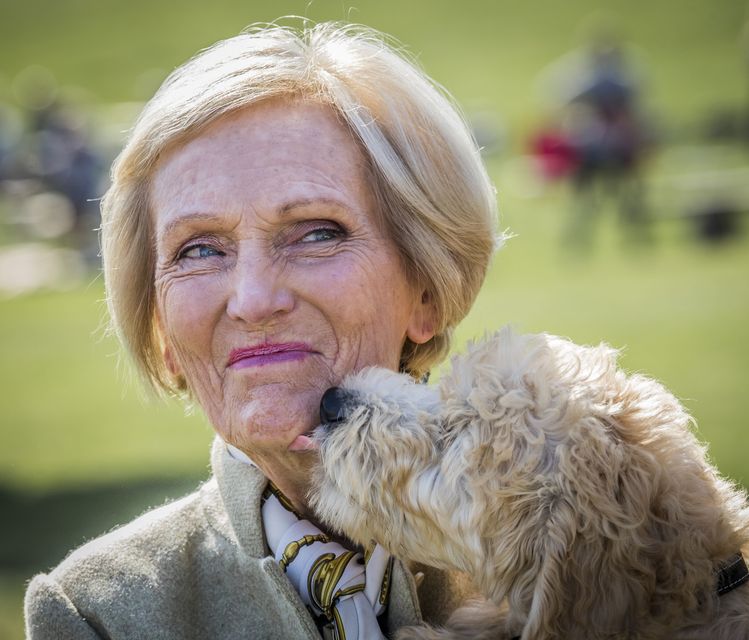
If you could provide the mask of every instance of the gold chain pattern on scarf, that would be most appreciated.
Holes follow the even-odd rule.
[[[301,548],[312,544],[315,542],[320,542],[325,543],[330,542],[330,538],[326,535],[321,533],[322,534],[310,535],[304,535],[301,539],[288,543],[279,562],[280,567],[286,572],[288,566],[297,556]]]
[[[308,575],[308,591],[312,600],[316,605],[329,619],[333,619],[332,607],[340,597],[363,591],[364,584],[359,585],[335,591],[335,586],[340,579],[348,564],[357,554],[351,551],[347,551],[336,557],[332,552],[321,555],[313,564]]]

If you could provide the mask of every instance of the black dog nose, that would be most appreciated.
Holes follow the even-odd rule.
[[[343,389],[336,387],[331,387],[323,394],[320,406],[320,417],[321,423],[328,424],[335,424],[346,420],[346,403],[350,398],[349,394]]]

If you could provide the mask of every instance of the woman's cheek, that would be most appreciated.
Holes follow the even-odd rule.
[[[206,288],[204,293],[190,281],[185,280],[181,282],[177,281],[165,284],[161,291],[159,307],[160,320],[165,339],[173,352],[173,358],[187,380],[189,387],[195,391],[202,378],[212,378],[215,368],[212,359],[212,347],[215,328],[215,312],[210,293],[210,288]]]
[[[211,320],[215,294],[207,278],[183,276],[172,278],[163,285],[160,298],[161,302],[160,306],[164,317],[171,326],[172,332],[177,335],[184,336],[207,329],[207,325]]]

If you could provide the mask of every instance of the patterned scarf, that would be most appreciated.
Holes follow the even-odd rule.
[[[301,516],[276,486],[269,482],[262,499],[262,517],[266,540],[274,556],[305,604],[315,617],[324,638],[339,640],[385,640],[376,618],[386,609],[393,559],[380,545],[372,545],[364,554],[348,550]],[[230,445],[226,445],[231,456],[246,463],[255,465],[247,455]]]

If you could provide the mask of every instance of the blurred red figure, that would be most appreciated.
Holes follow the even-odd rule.
[[[549,127],[540,130],[531,140],[531,151],[536,161],[537,167],[543,178],[550,181],[568,177],[576,168],[578,164],[578,155],[570,139],[559,128]]]

